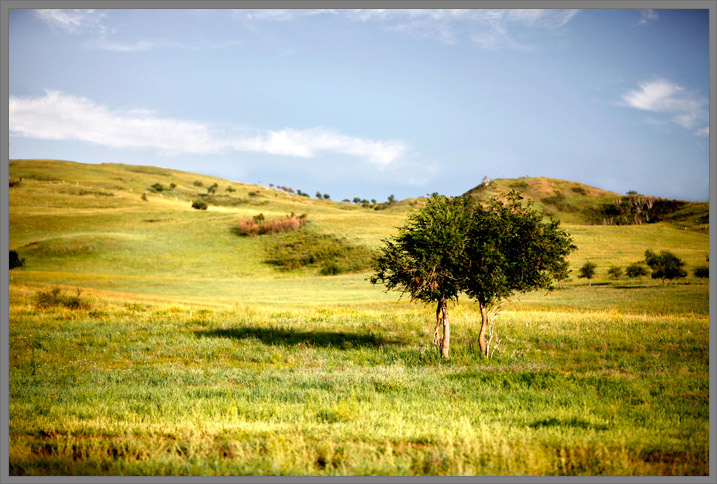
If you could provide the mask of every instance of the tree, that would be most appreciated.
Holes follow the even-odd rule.
[[[565,256],[575,248],[567,234],[559,229],[559,221],[544,223],[541,216],[529,205],[524,207],[520,202],[521,198],[515,191],[507,195],[507,202],[494,198],[485,207],[474,203],[469,197],[450,198],[436,194],[432,195],[424,208],[409,216],[408,224],[400,229],[396,237],[385,240],[376,261],[376,271],[371,279],[371,283],[383,283],[390,289],[397,288],[410,295],[411,299],[436,304],[436,323],[433,340],[444,359],[449,357],[450,328],[447,302],[456,299],[461,291],[479,303],[482,323],[479,338],[481,353],[487,354],[486,334],[489,308],[512,294],[550,286],[552,276],[565,261]],[[442,327],[442,338],[437,334]]]
[[[215,193],[218,187],[218,185],[219,184],[215,183],[214,184],[208,187],[207,186],[207,191],[210,195],[211,194]]]
[[[390,204],[395,202],[395,198],[393,194],[391,194],[387,199],[388,203]]]
[[[11,270],[18,267],[22,267],[25,263],[25,259],[24,258],[20,258],[18,254],[15,250],[10,250],[9,253],[9,269]]]
[[[626,274],[628,278],[641,277],[647,275],[648,272],[646,267],[640,262],[634,262],[627,266],[626,270]]]
[[[694,269],[694,275],[699,278],[708,278],[709,276],[709,266],[705,265],[701,266],[699,266]]]
[[[562,281],[568,278],[571,271],[569,268],[569,264],[567,260],[562,260],[564,261],[556,263],[552,271],[552,276],[554,280],[558,283],[559,287],[563,288],[562,287]]]
[[[330,195],[326,193],[324,193],[323,196],[324,199],[328,200],[330,199]]]
[[[578,278],[586,278],[589,282],[589,286],[591,286],[591,279],[595,277],[596,271],[596,264],[592,262],[586,262],[579,270]]]
[[[618,266],[612,266],[608,269],[608,273],[611,278],[616,280],[620,278],[621,277],[623,272],[622,270],[623,269]]]
[[[358,197],[354,197],[353,199],[353,203],[358,204],[362,203],[361,202],[361,199]]]
[[[672,253],[664,250],[657,254],[650,250],[646,250],[645,255],[645,261],[652,271],[651,277],[654,279],[662,279],[664,285],[666,279],[671,280],[686,277],[687,273],[684,269],[685,262]]]
[[[551,288],[554,275],[567,275],[567,255],[576,248],[570,236],[560,228],[558,221],[543,222],[542,217],[532,206],[530,202],[524,205],[522,195],[512,190],[503,200],[493,197],[485,207],[480,205],[472,207],[467,236],[464,241],[463,256],[460,275],[462,288],[467,295],[478,302],[481,314],[481,328],[479,334],[479,343],[482,354],[487,355],[486,333],[489,325],[489,309],[517,292],[523,293],[542,288]]]
[[[425,207],[417,212],[409,215],[406,225],[400,228],[396,236],[382,241],[386,244],[379,249],[375,265],[375,271],[370,280],[373,284],[383,283],[388,290],[397,289],[411,298],[428,304],[436,304],[436,325],[434,331],[433,342],[440,349],[441,358],[449,358],[450,324],[447,304],[449,300],[457,300],[462,287],[460,276],[464,270],[461,265],[465,262],[464,248],[470,220],[469,202],[467,198],[449,198],[442,196],[432,196]],[[442,338],[438,333],[442,326]]]
[[[316,198],[318,199],[322,199],[323,197],[323,196],[318,190],[316,193]]]

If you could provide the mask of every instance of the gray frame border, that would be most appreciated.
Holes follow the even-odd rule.
[[[717,170],[717,152],[714,122],[717,118],[717,90],[715,82],[717,78],[717,0],[535,0],[444,0],[362,0],[210,0],[206,1],[192,0],[1,0],[0,5],[0,63],[3,107],[7,108],[9,101],[9,10],[31,8],[83,8],[90,7],[132,9],[178,9],[189,8],[212,9],[237,8],[283,8],[300,9],[333,7],[338,8],[527,8],[636,9],[644,8],[663,9],[709,9],[709,30],[710,96],[709,117],[711,126],[709,136],[709,198],[717,200],[717,185],[715,181]],[[431,482],[469,483],[477,482],[514,483],[582,482],[679,483],[683,482],[716,483],[717,456],[715,424],[717,412],[715,404],[715,366],[710,364],[710,421],[713,425],[710,430],[709,457],[710,476],[692,477],[442,477],[187,477],[115,477],[93,476],[29,477],[9,476],[9,292],[9,268],[7,256],[9,241],[9,214],[8,185],[4,181],[1,186],[0,209],[0,250],[2,261],[2,290],[0,294],[0,355],[0,412],[3,424],[0,428],[0,483],[126,483],[224,482],[269,483],[298,482],[376,483]],[[9,119],[3,115],[0,125],[2,162],[0,166],[0,180],[7,180],[9,175]],[[717,352],[714,326],[710,324],[709,360],[714,363]],[[717,298],[714,284],[709,286],[709,303],[710,315],[714,314]],[[715,229],[712,223],[709,230],[710,250],[715,246]],[[714,221],[717,214],[714,204],[709,205],[710,220]],[[713,282],[717,274],[717,268],[710,264],[710,278]]]

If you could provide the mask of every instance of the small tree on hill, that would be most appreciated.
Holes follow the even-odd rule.
[[[330,195],[328,193],[324,193],[323,196],[323,197],[325,200],[329,200],[330,199]]]
[[[608,270],[608,274],[611,278],[616,280],[620,278],[622,276],[623,272],[621,267],[617,266],[611,266]]]
[[[699,266],[694,269],[694,275],[699,278],[708,278],[709,276],[709,266],[703,265],[705,266]]]
[[[24,264],[25,260],[24,258],[20,258],[18,254],[15,250],[10,250],[9,253],[9,269],[11,270],[18,267],[22,267]]]
[[[634,262],[627,266],[626,273],[627,277],[631,279],[637,277],[642,277],[648,274],[647,268],[640,262]]]
[[[657,254],[650,250],[646,250],[645,255],[646,264],[651,268],[652,272],[651,277],[654,279],[661,279],[665,284],[665,280],[672,280],[686,277],[688,273],[684,270],[685,262],[672,253],[664,250]]]
[[[586,278],[589,282],[589,286],[591,286],[591,279],[595,277],[596,271],[596,264],[592,262],[586,262],[579,270],[578,278]]]

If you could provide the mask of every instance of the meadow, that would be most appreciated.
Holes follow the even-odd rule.
[[[503,308],[495,323],[500,343],[492,358],[482,358],[477,344],[480,313],[465,297],[451,307],[451,359],[443,362],[431,343],[433,311],[368,283],[370,271],[324,276],[314,267],[285,272],[266,262],[267,236],[240,237],[231,231],[237,220],[263,213],[270,219],[307,212],[311,232],[338,234],[369,248],[378,246],[421,201],[405,201],[381,211],[190,174],[128,165],[85,165],[40,161],[11,161],[10,177],[22,181],[10,189],[10,247],[26,259],[24,267],[10,271],[9,345],[10,475],[707,475],[709,434],[709,284],[691,275],[678,283],[665,285],[648,277],[637,280],[607,278],[607,267],[641,260],[645,249],[674,251],[692,268],[707,263],[708,235],[665,223],[629,226],[565,225],[579,249],[569,257],[572,269],[589,260],[598,263],[598,277],[590,284],[572,274],[558,289],[515,296]],[[194,182],[234,187],[232,196],[249,202],[194,211],[189,204],[201,192]],[[171,194],[146,191],[157,180],[178,185]],[[55,286],[66,299],[47,296]]]

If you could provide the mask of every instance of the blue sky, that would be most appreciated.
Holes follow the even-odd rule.
[[[391,193],[400,199],[435,192],[458,196],[488,178],[543,176],[573,180],[621,193],[631,190],[666,198],[708,200],[708,18],[706,10],[295,10],[11,10],[9,25],[9,100],[10,158],[54,158],[90,163],[112,162],[160,166],[213,175],[241,182],[289,186],[310,193],[329,193],[334,200],[357,197],[384,201]]]

